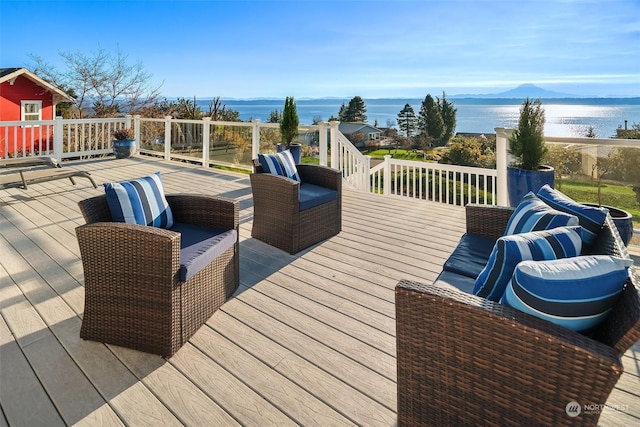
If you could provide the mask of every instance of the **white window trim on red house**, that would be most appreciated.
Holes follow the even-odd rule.
[[[32,120],[38,121],[42,120],[42,100],[21,100],[21,121],[34,121]],[[35,112],[27,111],[27,107],[32,105],[36,105]]]

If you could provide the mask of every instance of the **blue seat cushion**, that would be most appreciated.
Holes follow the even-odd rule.
[[[495,239],[477,235],[465,233],[461,238],[457,246],[453,252],[444,263],[443,270],[469,277],[475,280],[487,264],[495,243]]]
[[[184,282],[188,280],[199,271],[214,260],[225,251],[236,243],[237,239],[237,233],[235,229],[230,230],[214,227],[206,227],[182,223],[174,223],[170,230],[181,233],[180,264],[179,275],[180,281]]]
[[[299,198],[299,210],[303,211],[337,199],[337,191],[327,188],[307,183],[303,183],[300,185]]]
[[[445,271],[443,270],[437,278],[434,284],[441,287],[448,288],[454,288],[463,292],[470,294],[472,293],[475,283],[474,279],[470,277],[449,271]]]

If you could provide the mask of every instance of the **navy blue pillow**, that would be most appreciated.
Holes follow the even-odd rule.
[[[538,192],[537,195],[541,200],[554,209],[568,213],[576,216],[582,228],[582,234],[584,243],[588,246],[592,245],[599,232],[601,231],[604,225],[608,211],[608,209],[599,207],[587,206],[576,202],[559,191],[552,188],[546,183]]]
[[[561,258],[574,257],[580,254],[582,243],[579,226],[555,228],[548,230],[502,236],[496,242],[488,262],[476,280],[473,291],[474,294],[496,302],[500,301],[518,263],[525,260],[551,260]]]
[[[628,269],[632,264],[632,260],[603,255],[585,256],[547,261],[524,261],[518,264],[502,299],[502,303],[522,311],[575,331],[587,333],[604,320],[618,298],[629,276]]]

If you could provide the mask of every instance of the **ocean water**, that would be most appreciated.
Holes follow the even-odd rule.
[[[618,127],[624,127],[626,119],[628,127],[640,122],[640,98],[594,98],[592,99],[552,99],[542,101],[546,118],[545,132],[547,136],[581,137],[586,135],[589,127],[593,127],[597,137],[606,138],[614,136]],[[518,122],[519,110],[522,100],[514,99],[477,99],[469,98],[461,99],[449,98],[457,110],[457,132],[494,133],[495,127],[515,128]],[[367,109],[368,123],[384,127],[390,124],[396,125],[397,115],[408,102],[418,115],[422,99],[364,99]],[[300,124],[311,124],[316,117],[326,121],[332,116],[337,116],[342,103],[348,104],[349,99],[301,99],[296,101]],[[267,121],[270,113],[276,109],[282,111],[284,100],[221,100],[226,106],[239,112],[241,120],[259,119],[263,122]],[[210,101],[205,99],[197,101],[205,111]]]

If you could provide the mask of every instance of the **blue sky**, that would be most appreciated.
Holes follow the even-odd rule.
[[[100,48],[114,51],[118,45],[133,62],[141,61],[165,96],[243,98],[296,96],[300,97],[420,97],[445,91],[450,95],[496,93],[530,82],[546,89],[579,95],[608,96],[640,96],[640,0],[425,0],[351,1],[347,0],[251,1],[164,1],[160,0],[106,1],[57,1],[1,0],[0,5],[0,67],[28,67],[32,63],[28,54],[38,55],[54,66],[61,66],[59,51],[90,54]]]

